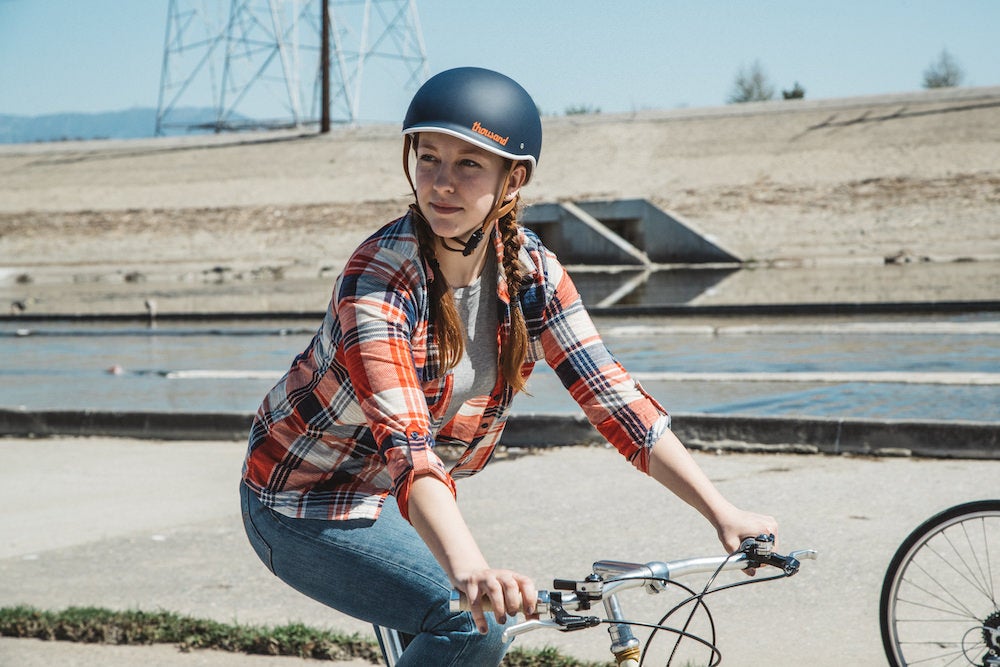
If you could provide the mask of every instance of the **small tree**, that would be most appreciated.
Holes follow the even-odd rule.
[[[782,90],[783,99],[801,99],[805,97],[805,89],[797,82],[795,82],[793,88],[790,90]]]
[[[771,100],[774,96],[774,88],[770,83],[759,61],[755,61],[749,68],[742,67],[737,75],[732,91],[728,98],[728,103],[739,103]]]
[[[937,61],[932,63],[923,73],[923,85],[926,89],[953,87],[960,85],[964,77],[964,72],[947,50],[942,50]]]
[[[565,109],[565,115],[569,116],[578,115],[593,115],[600,114],[600,108],[589,105],[573,105]]]

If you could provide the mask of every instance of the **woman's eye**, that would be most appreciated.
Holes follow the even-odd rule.
[[[462,166],[469,167],[480,167],[479,163],[478,163],[473,160],[469,159],[465,159],[461,161]]]

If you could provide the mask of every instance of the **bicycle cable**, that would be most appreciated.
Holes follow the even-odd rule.
[[[704,599],[706,596],[737,587],[768,582],[777,579],[786,578],[791,575],[784,573],[762,578],[756,578],[732,583],[710,589],[707,587],[711,582],[699,593],[694,593],[690,588],[691,596],[677,604],[665,614],[657,623],[663,624],[670,616],[692,602],[697,602],[684,626],[685,631],[699,606],[703,607],[709,623],[713,643],[715,639],[715,629],[714,620]],[[708,667],[716,667],[721,661],[721,650],[712,650],[718,659],[715,663],[709,660]],[[664,627],[678,634],[678,640],[666,664],[669,666],[679,645],[680,633]],[[644,648],[644,655],[653,639],[651,634]],[[685,636],[691,634],[685,632]]]
[[[726,560],[720,563],[716,569],[706,582],[700,594],[696,595],[697,601],[693,606],[682,629],[685,633],[690,625],[699,606],[707,607],[704,603],[704,597],[708,594],[710,587],[721,572],[724,566],[729,560],[737,555],[743,549],[742,545],[732,552]],[[673,659],[680,645],[682,637],[679,633],[666,663],[668,667]],[[661,618],[661,622],[666,620],[676,610],[681,607],[677,607]],[[713,667],[719,663],[713,663],[710,657],[709,663],[709,667]],[[721,652],[716,652],[720,663],[721,661]]]
[[[711,653],[707,667],[716,667],[721,663],[722,654],[716,643],[716,629],[713,616],[704,598],[708,595],[746,585],[763,583],[791,576],[786,571],[772,576],[761,578],[756,577],[723,585],[716,588],[711,587],[729,559],[741,553],[742,547],[730,554],[728,558],[719,565],[706,582],[699,594],[694,589],[677,581],[660,577],[616,577],[608,581],[623,581],[641,579],[673,585],[686,592],[690,595],[678,603],[668,611],[655,624],[628,620],[615,621],[605,618],[603,622],[610,624],[619,623],[631,626],[648,628],[652,630],[644,645],[640,662],[640,667],[645,664],[646,658],[649,654],[649,648],[657,632],[663,631],[676,635],[676,640],[666,664],[669,667],[675,656],[682,639],[691,639],[707,648]],[[688,629],[699,607],[703,609],[709,626],[710,640],[689,632]],[[694,604],[683,627],[679,629],[664,624],[671,616],[693,601]]]
[[[618,624],[653,629],[644,647],[640,661],[640,666],[644,663],[650,644],[658,631],[663,631],[693,640],[710,650],[717,661],[710,663],[710,667],[715,667],[721,660],[721,652],[715,644],[716,634],[714,619],[708,607],[701,599],[704,594],[699,594],[693,589],[677,581],[660,577],[646,577],[629,576],[609,578],[606,582],[633,581],[631,580],[655,581],[665,585],[672,585],[688,593],[688,597],[676,605],[655,624],[646,622],[626,620],[601,619],[601,622],[610,625]],[[663,625],[664,621],[681,607],[695,600],[704,609],[710,628],[710,640],[674,627]]]

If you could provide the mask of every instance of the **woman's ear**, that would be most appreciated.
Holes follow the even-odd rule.
[[[505,201],[511,201],[517,196],[520,189],[527,181],[528,173],[526,165],[522,162],[518,162],[513,168],[508,182],[507,191],[505,195]]]

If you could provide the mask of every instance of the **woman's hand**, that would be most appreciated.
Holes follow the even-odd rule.
[[[729,510],[719,516],[716,526],[718,538],[728,553],[734,552],[741,544],[744,539],[756,537],[760,535],[775,535],[775,549],[777,545],[778,527],[776,520],[770,516],[742,510],[731,506]],[[755,575],[755,569],[746,569],[745,573],[751,576]]]
[[[473,619],[480,633],[486,633],[489,628],[484,614],[491,609],[499,624],[505,624],[508,615],[512,616],[523,610],[526,616],[531,617],[536,614],[537,590],[532,580],[526,576],[510,570],[486,568],[475,571],[465,576],[458,577],[456,585],[468,598]]]
[[[731,553],[739,547],[744,539],[761,535],[774,535],[777,543],[778,526],[776,521],[773,517],[743,510],[733,507],[729,513],[721,517],[716,527],[719,540],[727,551]]]

